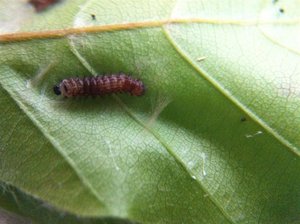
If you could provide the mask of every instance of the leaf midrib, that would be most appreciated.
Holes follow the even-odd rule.
[[[177,24],[192,24],[197,23],[202,24],[225,25],[250,26],[267,25],[267,24],[272,25],[278,24],[283,25],[291,25],[300,23],[300,19],[271,20],[251,19],[246,20],[236,19],[231,19],[197,18],[170,18],[172,19],[167,19],[151,21],[143,21],[127,23],[113,24],[95,26],[70,28],[43,31],[23,32],[12,33],[4,34],[0,35],[0,43],[13,42],[17,42],[33,40],[40,39],[52,39],[63,38],[72,35],[85,35],[89,33],[93,33],[110,32],[116,31],[129,30],[141,28],[149,28],[162,27],[166,25]]]

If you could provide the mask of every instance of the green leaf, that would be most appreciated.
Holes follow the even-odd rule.
[[[73,221],[79,216],[95,217],[99,222],[114,223],[109,217],[146,223],[298,223],[300,219],[300,159],[300,101],[299,32],[300,24],[299,1],[293,0],[268,1],[256,0],[251,1],[233,0],[218,1],[170,0],[159,1],[149,0],[118,0],[62,1],[39,13],[35,12],[28,3],[4,0],[0,4],[1,33],[0,42],[0,178],[4,190],[0,200],[1,207],[36,220],[51,223],[47,217],[63,220],[62,212],[67,212]],[[148,89],[144,97],[122,95],[94,98],[62,99],[53,93],[52,87],[63,79],[69,77],[121,72],[142,79]],[[78,223],[86,223],[90,221],[83,219]],[[44,212],[38,213],[40,206]]]

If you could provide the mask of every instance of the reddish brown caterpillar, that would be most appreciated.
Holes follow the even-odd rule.
[[[38,13],[39,12],[40,12],[46,9],[51,5],[56,3],[60,1],[61,0],[30,0],[29,3],[33,5]]]
[[[58,85],[54,86],[53,90],[56,95],[62,95],[66,97],[87,96],[102,96],[108,94],[116,93],[127,92],[134,96],[139,96],[143,95],[145,91],[145,87],[142,81],[133,78],[127,75],[122,73],[118,74],[108,75],[91,77],[77,78],[70,78],[62,80]]]

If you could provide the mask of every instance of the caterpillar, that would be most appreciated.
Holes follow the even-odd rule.
[[[79,96],[102,96],[107,94],[127,92],[134,96],[142,96],[145,92],[145,86],[141,80],[135,79],[130,76],[126,75],[123,72],[118,74],[107,75],[101,76],[93,76],[81,78],[70,78],[62,80],[59,84],[54,86],[53,90],[56,95],[62,95],[69,98]]]

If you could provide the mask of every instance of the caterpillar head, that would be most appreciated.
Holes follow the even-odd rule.
[[[60,87],[56,85],[53,87],[54,94],[55,93],[57,95],[61,95]]]

